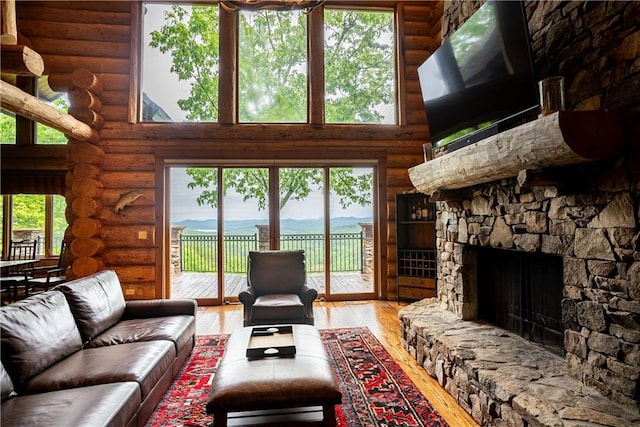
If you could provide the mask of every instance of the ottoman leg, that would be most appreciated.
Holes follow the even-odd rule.
[[[214,415],[214,421],[213,426],[216,427],[227,427],[227,412],[222,411],[220,412],[214,412],[213,417]]]
[[[323,405],[323,418],[324,426],[329,427],[335,427],[336,425],[335,405]]]

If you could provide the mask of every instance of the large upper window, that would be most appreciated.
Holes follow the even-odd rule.
[[[357,124],[397,124],[394,19],[394,11],[368,10],[358,4],[358,9],[320,7],[309,15],[296,11],[257,10],[235,12],[232,19],[223,19],[218,5],[161,4],[145,3],[143,12],[141,121],[219,121],[221,111],[235,111],[233,122],[246,123],[308,123],[310,109],[323,110],[324,123]],[[234,71],[233,79],[221,79],[220,69]],[[234,95],[221,98],[220,92],[234,86]],[[310,90],[311,82],[323,89],[319,92]],[[230,37],[230,42],[220,43],[221,34]],[[321,49],[309,49],[319,44]]]
[[[324,15],[325,24],[324,29],[325,85],[326,98],[325,105],[326,123],[337,123],[392,124],[396,123],[395,105],[395,61],[393,14],[388,12],[357,11],[340,9],[336,10],[327,9]]]
[[[144,4],[143,38],[142,101],[142,121],[218,121],[218,101],[219,19],[218,6],[193,5]]]
[[[244,12],[240,13],[239,36],[239,122],[307,123],[307,44],[306,40],[307,16],[299,12],[280,12],[263,10],[255,12]]]

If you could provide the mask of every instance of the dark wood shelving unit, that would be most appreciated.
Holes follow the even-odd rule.
[[[396,199],[397,262],[397,276],[398,300],[417,300],[436,296],[436,259],[435,236],[435,204],[428,202],[429,197],[421,193],[397,194]],[[418,219],[412,217],[413,208],[427,205],[428,214],[425,220],[422,216]]]

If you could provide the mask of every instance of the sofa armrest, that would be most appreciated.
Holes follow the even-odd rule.
[[[240,292],[238,297],[245,307],[249,307],[253,305],[256,299],[256,296],[254,288],[250,287],[248,287],[248,288]]]
[[[255,290],[253,287],[249,287],[244,290],[240,292],[238,297],[240,301],[243,305],[243,316],[244,326],[250,325],[251,319],[252,308],[256,298]]]
[[[299,294],[302,301],[305,305],[308,305],[312,303],[317,298],[318,294],[317,290],[309,287],[309,286],[305,284],[301,287],[300,292]]]
[[[197,309],[197,302],[193,299],[154,299],[150,300],[131,300],[126,302],[125,311],[123,317],[128,319],[141,318],[159,317],[177,315],[188,315],[195,316]]]

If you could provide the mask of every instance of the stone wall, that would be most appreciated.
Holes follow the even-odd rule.
[[[640,227],[640,158],[638,144],[640,116],[640,8],[640,2],[541,2],[527,1],[526,7],[534,53],[536,74],[539,79],[557,74],[565,76],[567,109],[609,108],[618,111],[625,121],[627,137],[625,152],[618,158],[571,168],[568,172],[572,186],[561,182],[554,186],[521,188],[514,179],[473,187],[473,196],[466,200],[438,203],[437,246],[439,252],[438,297],[449,309],[463,319],[473,319],[478,313],[473,254],[468,245],[500,247],[523,251],[562,255],[564,262],[564,298],[562,302],[565,325],[566,360],[570,373],[587,385],[596,387],[605,395],[622,402],[640,400]],[[444,38],[477,9],[482,2],[445,2]]]
[[[183,230],[187,227],[183,226],[179,226],[171,225],[170,244],[170,255],[171,271],[170,269],[172,275],[180,274],[182,265],[181,260],[181,246],[180,242]]]
[[[638,201],[640,197],[638,182],[632,183],[626,178],[616,185],[617,191],[604,191],[613,184],[609,179],[613,174],[595,174],[586,182],[583,192],[563,195],[554,187],[519,188],[514,179],[476,187],[472,199],[454,203],[440,203],[437,224],[437,247],[439,252],[438,297],[453,312],[466,319],[474,319],[477,313],[477,294],[472,246],[476,245],[561,255],[564,261],[564,279],[563,320],[565,324],[565,351],[570,373],[618,400],[639,399],[638,377],[640,372],[640,235],[638,227]],[[595,173],[596,168],[584,168]]]
[[[538,80],[555,75],[561,75],[565,78],[566,104],[568,110],[613,109],[621,111],[626,117],[637,118],[640,114],[640,100],[637,95],[640,91],[640,2],[598,1],[536,1],[526,0],[525,7],[529,28],[535,72]],[[445,2],[442,29],[443,39],[449,36],[485,2],[476,0],[468,1],[455,0]]]

